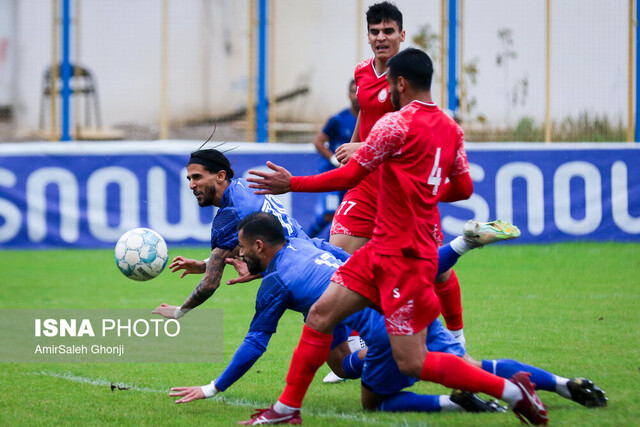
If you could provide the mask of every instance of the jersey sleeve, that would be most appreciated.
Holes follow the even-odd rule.
[[[245,337],[242,343],[238,348],[227,368],[223,372],[214,382],[216,389],[223,392],[234,383],[238,380],[250,369],[266,350],[271,334],[260,332],[249,332]]]
[[[224,208],[219,210],[214,219],[212,224],[211,239],[211,245],[212,249],[217,247],[222,249],[233,250],[238,244],[238,236],[237,227],[240,220],[238,212],[235,208]]]
[[[266,276],[263,280],[256,298],[256,312],[250,325],[249,332],[262,332],[272,334],[276,332],[278,323],[282,315],[289,307],[293,300],[293,296],[291,292],[284,284],[276,272]]]
[[[458,125],[457,129],[457,133],[456,150],[454,162],[451,169],[450,174],[452,176],[464,174],[469,172],[470,168],[464,146],[464,134],[462,129]]]
[[[408,129],[408,124],[404,117],[398,113],[388,113],[375,123],[365,142],[352,157],[353,160],[370,172],[376,169],[382,162],[398,152],[404,143]]]
[[[329,119],[325,125],[322,130],[323,133],[329,137],[329,140],[333,140],[339,136],[339,125],[338,120],[336,116],[334,116]]]

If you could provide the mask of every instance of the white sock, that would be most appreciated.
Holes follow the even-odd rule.
[[[505,385],[501,399],[507,402],[511,408],[524,397],[520,388],[510,381],[505,379]]]
[[[568,389],[567,384],[569,380],[570,379],[562,377],[556,376],[555,375],[556,383],[556,392],[563,397],[568,398],[566,399],[571,399],[571,395]]]
[[[454,331],[450,330],[449,331],[452,335],[463,347],[466,351],[466,340],[463,332],[463,328]]]
[[[452,401],[451,400],[449,395],[440,395],[439,398],[439,403],[442,412],[460,412],[465,410],[460,406]]]
[[[449,243],[450,247],[457,253],[460,255],[463,255],[474,248],[469,247],[462,236],[458,236],[453,240]]]
[[[294,413],[296,411],[300,409],[298,408],[294,408],[283,404],[279,401],[277,401],[274,405],[273,409],[277,412],[281,414],[285,414],[285,415]]]

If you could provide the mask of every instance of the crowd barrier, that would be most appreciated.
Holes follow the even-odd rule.
[[[0,145],[0,249],[88,248],[112,246],[127,229],[142,226],[152,228],[164,236],[169,245],[208,245],[210,237],[210,226],[214,208],[200,208],[188,187],[185,167],[191,151],[198,148],[199,143],[188,141],[126,142],[25,143]],[[446,242],[459,233],[467,219],[485,221],[498,218],[516,223],[523,232],[518,243],[547,243],[567,241],[640,241],[640,145],[612,143],[540,144],[528,143],[467,143],[467,149],[475,193],[466,201],[440,205],[442,225]],[[248,169],[265,168],[267,159],[285,167],[295,175],[315,174],[319,159],[312,145],[225,143],[217,148],[226,152],[238,177],[246,176]],[[317,195],[300,193],[277,196],[304,228],[310,223]]]

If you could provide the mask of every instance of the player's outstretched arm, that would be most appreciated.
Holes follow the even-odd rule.
[[[276,165],[268,160],[267,166],[275,172],[270,173],[254,170],[250,170],[249,173],[261,178],[248,177],[246,181],[253,182],[249,187],[260,190],[255,192],[257,194],[283,194],[291,191],[290,181],[292,176],[290,172],[283,167]]]
[[[196,287],[192,293],[180,307],[170,305],[163,303],[151,312],[154,314],[158,314],[166,318],[173,319],[177,319],[185,315],[187,312],[203,303],[216,291],[220,284],[221,277],[224,270],[226,257],[233,257],[234,250],[214,248],[211,253],[204,277]]]
[[[179,278],[182,278],[189,274],[201,274],[205,273],[206,269],[206,264],[204,261],[186,258],[182,256],[176,256],[173,260],[169,267],[172,273],[182,270],[184,270]]]

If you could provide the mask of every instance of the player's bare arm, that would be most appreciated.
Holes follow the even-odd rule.
[[[254,170],[250,170],[249,173],[260,178],[248,177],[247,181],[252,182],[250,188],[258,189],[255,194],[283,194],[291,191],[290,181],[292,176],[290,172],[284,168],[268,161],[267,166],[275,172],[270,173]]]
[[[226,258],[231,257],[234,251],[226,249],[214,248],[207,264],[205,275],[193,292],[185,301],[182,306],[182,310],[189,310],[194,308],[205,302],[219,287],[221,278],[224,270]]]

